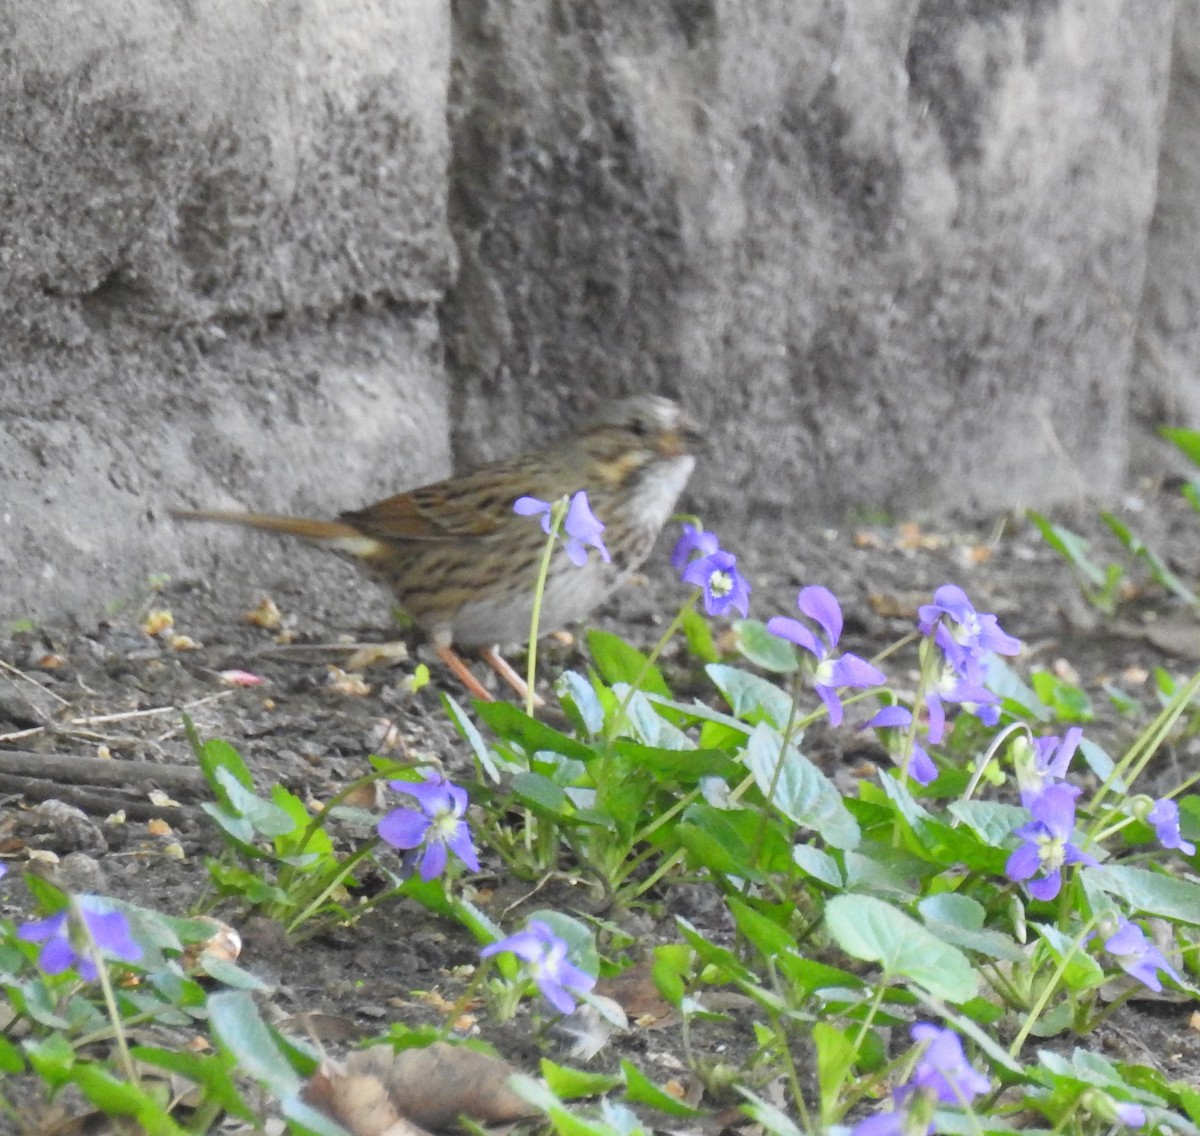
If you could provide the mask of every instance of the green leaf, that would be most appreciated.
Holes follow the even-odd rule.
[[[459,733],[470,747],[482,770],[493,783],[498,783],[502,777],[496,755],[486,743],[482,735],[464,709],[450,696],[444,693],[441,696],[442,703]]]
[[[770,633],[761,621],[747,619],[736,621],[733,626],[739,651],[749,661],[760,668],[776,673],[787,674],[796,671],[799,666],[796,650],[790,642]]]
[[[1012,937],[999,931],[985,929],[986,908],[971,897],[954,893],[944,893],[921,900],[917,907],[928,930],[942,941],[995,958],[1016,962],[1026,962],[1026,953]]]
[[[667,943],[655,947],[653,952],[652,975],[657,991],[673,1006],[678,1008],[687,991],[687,980],[692,968],[692,953],[684,943]]]
[[[602,1095],[621,1084],[622,1080],[619,1076],[576,1069],[558,1064],[547,1058],[542,1058],[540,1064],[542,1074],[547,1086],[558,1098],[568,1100]]]
[[[647,667],[648,657],[615,635],[594,629],[588,632],[588,643],[589,651],[599,672],[610,685],[621,682],[631,685],[637,683],[642,691],[658,694],[671,698],[671,692],[658,668],[654,666]]]
[[[135,1060],[160,1068],[180,1076],[203,1088],[207,1096],[217,1103],[224,1111],[252,1123],[256,1116],[243,1099],[231,1074],[236,1067],[232,1056],[227,1053],[205,1055],[143,1046],[131,1048],[131,1054]]]
[[[1070,959],[1063,974],[1063,980],[1070,989],[1076,991],[1084,991],[1103,984],[1104,972],[1100,965],[1074,937],[1067,935],[1050,925],[1032,924],[1033,928],[1042,939],[1057,963],[1061,964],[1064,959]]]
[[[858,850],[844,852],[846,887],[854,891],[865,891],[893,897],[903,902],[912,899],[921,886],[921,881],[937,871],[937,865],[931,865],[927,860],[919,859],[905,849],[872,841],[865,841]]]
[[[21,1073],[25,1070],[25,1063],[20,1051],[13,1043],[0,1035],[0,1073],[15,1075]]]
[[[604,709],[591,682],[577,671],[568,670],[561,675],[555,684],[555,690],[564,709],[572,719],[577,728],[591,737],[599,736],[603,732],[605,718]]]
[[[695,1117],[704,1115],[702,1111],[692,1108],[657,1086],[628,1061],[623,1059],[620,1064],[626,1083],[625,1099],[632,1102],[644,1104],[666,1114],[681,1117]]]
[[[595,752],[588,746],[527,715],[512,703],[498,702],[478,703],[475,708],[479,716],[499,737],[519,743],[529,755],[545,749],[586,762],[595,757]]]
[[[1200,431],[1171,427],[1160,427],[1159,432],[1161,436],[1172,443],[1195,465],[1200,466]]]
[[[897,776],[881,775],[878,783],[905,822],[917,832],[921,832],[927,823],[933,821],[933,816],[915,800],[907,780]]]
[[[944,943],[906,914],[882,900],[863,895],[840,895],[830,900],[826,907],[826,921],[829,931],[840,947],[853,957],[880,963],[889,978],[906,977],[934,996],[956,1003],[966,1002],[977,993],[978,977],[966,956],[955,947]]]
[[[798,956],[784,956],[780,961],[780,969],[791,983],[793,996],[799,999],[807,998],[819,991],[837,990],[859,992],[867,986],[861,977],[840,968]]]
[[[205,974],[213,980],[231,989],[263,992],[272,989],[267,984],[232,961],[224,958],[214,952],[206,952],[199,957]]]
[[[792,1119],[776,1106],[762,1099],[742,1085],[737,1085],[736,1088],[747,1101],[742,1110],[753,1120],[760,1125],[769,1136],[803,1136],[801,1130]]]
[[[636,690],[629,698],[625,709],[626,719],[641,742],[653,747],[692,751],[695,743],[681,730],[663,717],[655,700]],[[616,688],[623,698],[628,692],[628,688],[619,683]]]
[[[1077,749],[1087,765],[1100,782],[1109,784],[1110,792],[1125,792],[1126,788],[1124,781],[1120,778],[1109,783],[1109,778],[1114,768],[1114,762],[1105,750],[1097,743],[1087,738],[1082,738]]]
[[[517,773],[512,780],[512,789],[518,800],[539,814],[555,821],[571,811],[564,789],[549,778],[539,773],[531,772]]]
[[[684,918],[676,915],[676,924],[684,940],[695,952],[699,960],[707,966],[712,967],[715,973],[706,975],[705,979],[716,985],[729,982],[740,983],[751,983],[756,981],[755,976],[732,951],[711,941],[707,935],[703,934]]]
[[[1174,878],[1149,870],[1127,866],[1115,865],[1088,869],[1087,882],[1098,887],[1106,893],[1117,897],[1127,904],[1126,915],[1136,911],[1195,926],[1200,926],[1200,885],[1187,880]]]
[[[1049,671],[1034,671],[1030,676],[1031,685],[1041,701],[1051,707],[1057,721],[1079,723],[1091,722],[1094,718],[1094,711],[1091,700],[1087,693],[1077,685],[1065,681]]]
[[[763,826],[763,818],[753,810],[728,810],[698,803],[688,807],[678,822],[662,835],[672,837],[689,852],[695,861],[712,871],[727,875],[759,879],[764,871],[784,870],[790,862],[791,843],[772,825]],[[761,845],[756,863],[752,864],[752,851],[761,839]]]
[[[693,608],[688,608],[683,615],[682,627],[689,649],[693,655],[705,663],[716,662],[720,657],[715,645],[709,621]]]
[[[510,1078],[509,1085],[517,1095],[544,1113],[558,1136],[626,1136],[617,1132],[611,1125],[603,1121],[592,1122],[566,1109],[562,1101],[543,1083],[522,1074],[515,1074]],[[627,1136],[641,1136],[642,1130],[631,1130]]]
[[[196,756],[202,772],[220,803],[232,811],[237,811],[225,791],[225,782],[217,777],[218,771],[223,771],[233,778],[246,791],[253,791],[253,776],[237,750],[230,744],[219,739],[212,739],[197,746]]]
[[[807,875],[833,888],[842,888],[845,882],[841,868],[832,856],[812,846],[801,843],[796,845],[793,850],[793,859],[797,867]]]
[[[209,1000],[210,1023],[224,1050],[233,1057],[241,1073],[248,1075],[281,1097],[295,1097],[301,1089],[300,1078],[285,1057],[271,1032],[263,1021],[250,994],[240,991],[224,991],[213,994]]]
[[[1005,709],[1017,718],[1031,718],[1043,722],[1052,718],[1052,712],[1021,679],[1016,672],[1001,656],[993,655],[988,664],[988,688],[1000,698]]]
[[[754,724],[765,720],[781,731],[785,728],[792,711],[792,699],[776,685],[761,677],[724,664],[709,664],[704,670],[730,706],[735,717]]]
[[[220,784],[233,811],[248,821],[258,833],[268,837],[275,837],[293,832],[297,826],[296,822],[288,812],[271,801],[261,798],[241,784],[234,774],[222,766],[214,771],[214,780]]]
[[[698,806],[688,810],[684,817],[674,828],[671,834],[688,853],[694,862],[713,872],[724,875],[760,878],[762,874],[751,865],[751,847],[721,810]]]
[[[67,1039],[60,1034],[53,1034],[32,1043],[26,1043],[26,1052],[32,1067],[47,1083],[56,1088],[64,1084],[76,1060],[75,1053]]]
[[[112,1115],[130,1116],[147,1136],[188,1136],[185,1130],[175,1122],[160,1100],[151,1091],[119,1079],[107,1070],[95,1065],[79,1064],[72,1069],[70,1079],[99,1111]]]
[[[819,834],[826,843],[843,850],[855,848],[861,840],[861,833],[857,823],[847,809],[841,794],[831,780],[793,746],[788,746],[783,753],[780,767],[782,738],[766,724],[760,722],[747,741],[744,759],[760,790],[788,819]],[[774,797],[768,797],[773,784]]]
[[[844,1084],[857,1056],[857,1047],[848,1030],[839,1029],[825,1022],[816,1022],[811,1030],[817,1051],[817,1077],[820,1094],[822,1118],[828,1119],[836,1115],[836,1111]]]
[[[210,877],[221,894],[241,897],[254,906],[270,904],[290,905],[288,893],[283,889],[262,878],[259,874],[236,865],[212,859],[206,862]]]
[[[1027,515],[1032,524],[1039,530],[1047,544],[1062,556],[1095,588],[1103,588],[1106,582],[1105,571],[1088,556],[1090,544],[1084,537],[1069,530],[1055,525],[1040,513],[1030,511]]]
[[[1193,605],[1197,604],[1197,596],[1169,567],[1156,551],[1147,545],[1123,522],[1111,513],[1102,512],[1101,517],[1118,539],[1130,553],[1145,563],[1153,579],[1188,604]]]
[[[644,770],[660,782],[691,786],[706,776],[732,777],[740,767],[728,754],[712,749],[693,749],[685,750],[648,746],[626,739],[618,739],[612,749],[636,770]]]
[[[1028,810],[1022,807],[992,801],[960,800],[951,803],[947,808],[951,815],[969,827],[984,841],[992,847],[1001,847],[1008,843],[1015,828],[1029,822],[1030,816]]]
[[[795,954],[798,948],[795,939],[786,929],[757,911],[747,903],[734,897],[729,897],[727,902],[738,929],[745,938],[756,947],[765,960],[774,960],[785,954]]]

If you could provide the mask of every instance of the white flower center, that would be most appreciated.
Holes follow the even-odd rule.
[[[716,570],[711,575],[709,581],[709,591],[714,597],[723,598],[727,596],[733,591],[734,583],[732,576],[725,570]]]
[[[1059,837],[1043,836],[1038,838],[1039,858],[1044,870],[1049,873],[1059,869],[1063,866],[1065,859],[1065,838]]]

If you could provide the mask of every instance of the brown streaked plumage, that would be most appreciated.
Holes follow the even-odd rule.
[[[514,514],[512,504],[523,495],[550,501],[586,489],[593,512],[607,526],[602,536],[613,560],[605,564],[594,552],[582,568],[574,567],[560,548],[553,557],[543,602],[540,628],[548,632],[583,618],[644,562],[693,470],[697,429],[679,406],[667,398],[646,395],[616,401],[577,432],[536,450],[393,496],[330,521],[215,510],[172,510],[175,518],[233,524],[306,539],[356,560],[368,574],[390,589],[442,658],[476,696],[489,697],[451,646],[480,649],[483,658],[520,692],[524,686],[494,649],[522,640],[528,634],[534,586],[545,537],[535,519]]]

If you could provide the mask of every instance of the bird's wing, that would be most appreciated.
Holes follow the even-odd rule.
[[[366,535],[382,540],[417,543],[479,539],[485,540],[497,534],[514,518],[512,504],[521,493],[498,485],[495,475],[482,470],[475,474],[469,474],[393,496],[359,510],[343,513],[339,519]]]

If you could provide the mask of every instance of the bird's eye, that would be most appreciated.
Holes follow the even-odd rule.
[[[645,419],[637,418],[630,423],[630,430],[635,436],[644,438],[650,435],[651,429],[650,425]]]

